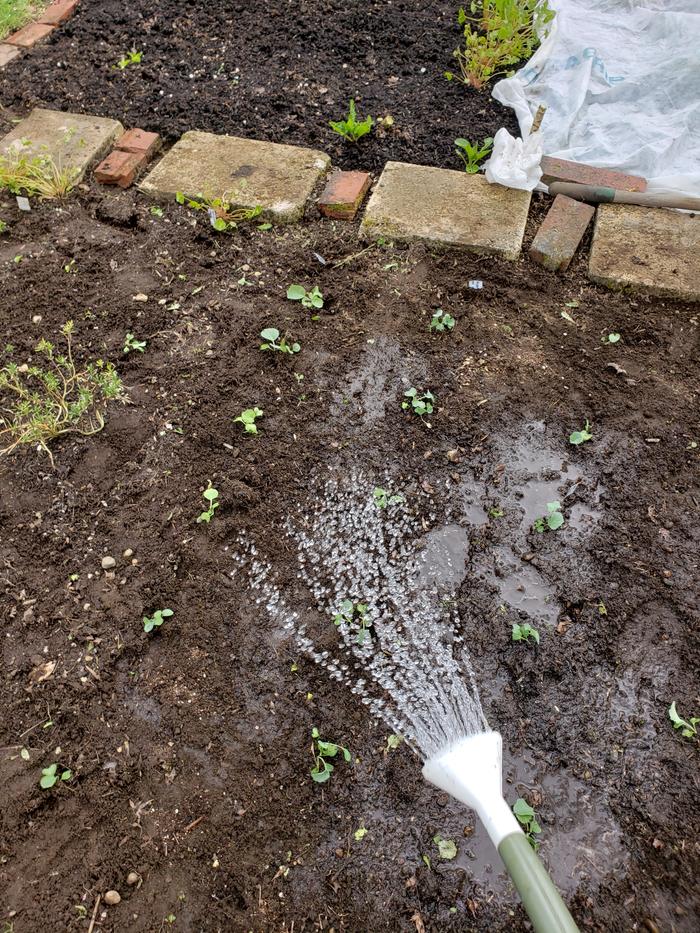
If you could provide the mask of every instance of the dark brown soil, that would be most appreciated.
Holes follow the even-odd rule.
[[[47,41],[0,74],[0,102],[22,110],[39,105],[118,118],[125,124],[159,132],[170,142],[187,130],[196,129],[321,148],[341,167],[381,170],[388,159],[457,168],[462,167],[452,145],[456,136],[481,139],[504,125],[516,133],[517,125],[513,112],[492,101],[488,88],[480,93],[443,77],[454,66],[452,51],[460,44],[455,5],[447,0],[394,0],[290,2],[271,0],[182,3],[178,0],[141,0],[137,3],[105,0],[81,4],[74,17]],[[356,147],[342,141],[327,124],[345,116],[350,97],[355,97],[361,115],[394,116],[394,128],[367,136]],[[143,51],[142,63],[119,71],[114,64],[131,48]]]
[[[35,341],[74,319],[78,357],[116,360],[131,402],[110,408],[104,430],[92,438],[66,438],[52,445],[57,469],[32,449],[1,460],[0,543],[3,601],[0,905],[13,933],[87,930],[97,896],[116,888],[122,903],[97,909],[95,929],[146,931],[515,931],[529,928],[472,814],[426,785],[408,748],[386,752],[387,728],[372,722],[355,698],[294,652],[231,570],[230,550],[243,530],[269,558],[286,592],[304,610],[282,521],[317,496],[324,476],[360,464],[373,484],[388,471],[410,501],[429,488],[450,522],[468,529],[470,554],[456,598],[488,718],[504,735],[508,801],[525,795],[542,816],[542,852],[583,930],[697,930],[698,876],[697,744],[674,733],[666,713],[672,699],[686,716],[698,714],[698,446],[697,307],[612,294],[587,282],[581,261],[561,278],[531,265],[412,249],[376,248],[337,268],[334,263],[359,251],[354,226],[311,220],[298,227],[217,237],[174,204],[157,218],[135,194],[90,190],[23,215],[7,202],[0,210],[12,229],[0,239],[0,317],[5,358],[30,362]],[[310,729],[315,726],[353,751],[324,788],[310,781]],[[541,536],[522,528],[523,509],[553,483],[565,507],[566,527]],[[432,429],[400,410],[401,393],[411,379],[436,392]],[[298,358],[280,359],[258,351],[258,331],[274,324],[303,344]],[[284,298],[289,283],[319,284],[328,301],[318,320]],[[510,622],[536,619],[543,638],[538,650],[510,642]],[[220,490],[222,505],[209,527],[195,524],[208,479]],[[56,760],[75,775],[66,786],[40,791],[40,770]],[[266,411],[258,437],[245,437],[233,417],[255,403]],[[453,335],[430,335],[429,314],[438,305],[458,318]],[[167,605],[175,614],[156,635],[143,634],[141,617]],[[440,863],[432,838],[437,833],[458,843],[458,859]],[[53,53],[102,13],[88,4]],[[588,418],[594,440],[574,450],[566,438]],[[149,343],[144,355],[121,353],[128,329]],[[120,44],[91,52],[110,62]],[[600,342],[611,330],[623,336],[613,348]],[[100,569],[105,554],[117,558],[114,572]],[[509,577],[503,562],[515,561],[521,577]],[[143,882],[129,888],[130,870]]]

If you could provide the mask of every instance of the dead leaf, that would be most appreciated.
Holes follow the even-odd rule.
[[[48,679],[53,673],[56,667],[56,661],[48,661],[33,668],[29,675],[29,683],[35,685]]]
[[[412,921],[415,925],[417,933],[425,933],[425,928],[424,923],[420,914],[416,911],[411,918]]]

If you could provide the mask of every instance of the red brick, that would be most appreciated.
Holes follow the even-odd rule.
[[[78,4],[78,0],[54,0],[38,18],[38,22],[55,26],[63,23],[71,17]]]
[[[540,226],[529,250],[530,257],[544,267],[553,271],[563,271],[567,269],[595,212],[594,207],[562,195],[557,195],[543,222]]]
[[[326,216],[335,219],[353,220],[365,197],[371,182],[371,177],[367,172],[353,171],[335,171],[330,177],[318,202],[318,206],[321,213]]]
[[[544,156],[541,161],[542,177],[542,182],[547,185],[552,182],[561,181],[615,188],[626,191],[642,192],[646,190],[647,182],[643,177],[625,174],[612,170],[593,167],[581,163]]]
[[[20,48],[16,46],[3,43],[0,43],[0,68],[2,68],[15,58],[22,54]]]
[[[161,143],[161,139],[158,133],[147,132],[140,129],[130,129],[119,138],[115,144],[115,148],[128,152],[143,154],[149,161],[155,153],[160,147]]]
[[[29,24],[13,34],[7,37],[5,41],[12,45],[28,48],[31,47],[50,34],[53,30],[53,26],[35,22]]]
[[[137,174],[145,165],[147,160],[143,154],[115,150],[95,168],[95,176],[98,182],[105,184],[114,184],[126,189],[132,184]]]

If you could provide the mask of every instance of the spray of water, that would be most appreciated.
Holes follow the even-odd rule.
[[[298,563],[298,579],[306,591],[307,610],[294,612],[283,597],[271,565],[250,541],[240,538],[233,554],[237,567],[246,571],[249,584],[275,623],[282,625],[293,636],[298,649],[318,663],[335,680],[347,685],[376,718],[382,719],[425,759],[454,742],[488,728],[480,703],[468,654],[464,646],[458,615],[445,609],[446,596],[421,584],[422,540],[437,518],[428,496],[420,493],[381,508],[373,494],[374,486],[362,472],[352,472],[341,479],[328,479],[302,513],[289,519],[285,532],[293,545]],[[365,612],[347,610],[348,602],[366,607]]]

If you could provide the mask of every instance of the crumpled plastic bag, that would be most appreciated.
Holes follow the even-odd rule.
[[[541,135],[539,131],[529,135],[524,139],[514,137],[504,128],[500,128],[495,135],[491,157],[484,165],[486,177],[489,183],[522,190],[533,190],[539,182],[542,175],[540,164],[543,153]]]

